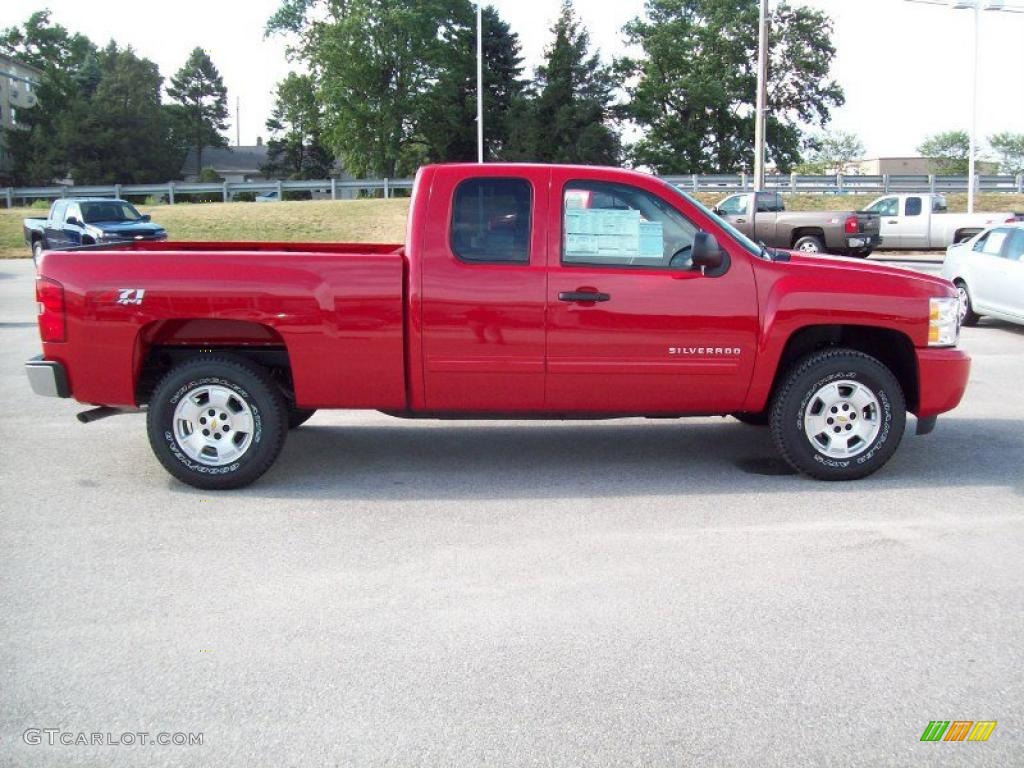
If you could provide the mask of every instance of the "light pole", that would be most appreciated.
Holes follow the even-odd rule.
[[[1024,6],[1008,5],[1002,0],[907,0],[916,3],[946,6],[955,9],[968,9],[973,10],[974,21],[972,51],[973,68],[972,77],[972,108],[969,144],[968,212],[973,214],[977,182],[976,170],[978,91],[980,19],[980,10],[1024,13]]]
[[[476,7],[477,60],[476,65],[477,87],[477,151],[478,163],[482,164],[484,160],[484,146],[483,107],[484,96],[483,85],[483,53],[482,30],[482,0],[478,0]]]
[[[768,0],[760,0],[759,23],[759,42],[755,123],[754,192],[762,191],[764,187],[765,131],[768,52]]]

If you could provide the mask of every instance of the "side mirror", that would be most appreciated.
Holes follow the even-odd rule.
[[[82,222],[76,217],[73,216],[66,219],[66,224],[79,227],[83,226]]]
[[[695,267],[702,269],[704,275],[712,277],[721,275],[728,269],[729,263],[728,255],[720,246],[714,235],[703,231],[695,233],[692,251],[692,262]]]
[[[147,214],[145,214],[141,216],[140,221],[148,223],[149,222],[151,222],[151,215]]]
[[[720,208],[716,206],[712,209],[712,213],[713,213],[718,216],[724,216],[725,212]]]

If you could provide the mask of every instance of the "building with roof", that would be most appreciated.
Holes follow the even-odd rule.
[[[4,55],[0,54],[0,130],[0,171],[9,170],[9,161],[5,144],[6,132],[17,127],[19,111],[34,108],[38,102],[36,91],[43,76],[42,70]]]
[[[196,182],[203,168],[211,168],[224,180],[230,183],[265,180],[261,167],[267,163],[267,148],[260,139],[255,146],[215,147],[204,147],[200,167],[198,161],[198,153],[194,147],[189,150],[181,170],[182,177],[185,181]]]

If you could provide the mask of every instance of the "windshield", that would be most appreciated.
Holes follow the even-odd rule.
[[[80,204],[84,223],[113,222],[131,222],[138,221],[141,217],[134,207],[128,203],[121,201],[98,201],[96,202],[84,202]]]
[[[668,182],[662,182],[676,194],[709,216],[739,244],[752,254],[760,257],[762,253],[762,247],[738,230],[726,220],[714,213],[695,198]]]

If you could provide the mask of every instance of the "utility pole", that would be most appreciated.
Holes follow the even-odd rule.
[[[477,160],[481,165],[484,161],[484,135],[483,112],[484,95],[483,80],[483,52],[482,29],[482,0],[478,0],[476,10],[477,56],[476,66],[477,84]]]
[[[973,213],[975,205],[976,171],[977,130],[978,94],[979,48],[980,14],[981,10],[981,0],[975,0],[973,4],[974,16],[973,44],[972,105],[969,158],[968,189],[968,213]]]
[[[760,0],[759,40],[755,126],[754,191],[763,191],[765,172],[764,166],[765,154],[765,145],[766,99],[768,59],[768,0]]]
[[[1007,3],[1003,0],[906,0],[915,3],[946,6],[957,10],[966,9],[973,10],[974,20],[972,51],[973,68],[972,79],[972,109],[970,135],[968,187],[968,212],[974,213],[976,187],[978,186],[976,170],[976,158],[978,145],[977,134],[978,88],[980,47],[979,43],[981,10],[1024,14],[1024,5]]]
[[[240,136],[240,97],[236,97],[236,146],[241,147]]]

